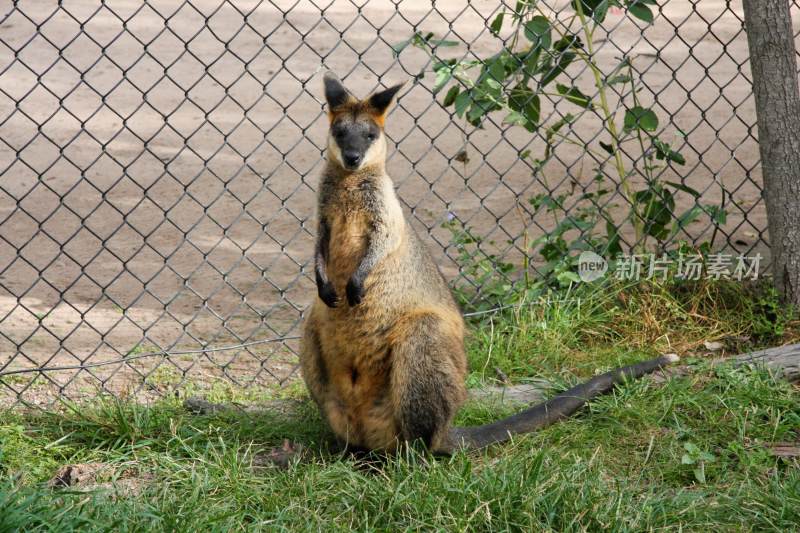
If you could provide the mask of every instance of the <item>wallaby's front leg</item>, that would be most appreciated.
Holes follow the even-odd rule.
[[[352,306],[358,305],[363,299],[365,290],[364,283],[367,277],[375,266],[394,249],[396,248],[398,238],[389,231],[385,224],[379,223],[374,225],[370,234],[365,253],[349,280],[346,286],[346,294],[349,305]]]
[[[330,280],[327,273],[327,261],[329,257],[330,231],[330,227],[324,218],[320,220],[317,239],[315,249],[315,275],[319,298],[329,307],[334,308],[338,305],[338,297],[333,284]]]

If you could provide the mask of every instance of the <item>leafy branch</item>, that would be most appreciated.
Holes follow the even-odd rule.
[[[597,62],[597,32],[612,7],[624,9],[629,16],[649,25],[655,21],[656,0],[571,0],[572,11],[552,12],[537,0],[520,0],[511,11],[500,11],[489,25],[490,34],[499,42],[498,51],[488,57],[476,59],[444,57],[442,51],[461,44],[457,41],[438,39],[431,33],[418,33],[393,48],[398,55],[410,46],[427,53],[434,76],[433,92],[444,93],[442,104],[474,127],[480,128],[489,116],[502,115],[501,125],[515,126],[540,135],[544,142],[542,157],[534,159],[528,149],[519,156],[531,160],[533,171],[542,181],[546,166],[560,142],[578,146],[594,165],[593,191],[573,186],[564,193],[547,192],[530,199],[534,213],[564,213],[551,233],[531,242],[552,270],[568,268],[568,252],[590,248],[612,256],[622,252],[620,230],[628,223],[634,235],[633,251],[645,250],[651,238],[661,249],[685,227],[705,214],[718,224],[725,221],[724,209],[699,203],[700,193],[684,184],[660,179],[666,167],[686,164],[685,157],[659,134],[659,120],[655,110],[640,101],[638,76],[630,57],[623,58],[612,69],[605,69]],[[602,124],[601,134],[586,143],[576,132],[576,126],[585,115],[598,117]],[[591,75],[594,94],[584,92],[566,70],[575,63],[582,63]],[[614,190],[619,192],[628,207],[621,222],[615,222],[610,210],[616,207],[603,198]],[[543,120],[542,97],[549,99],[558,110],[563,103],[578,109]],[[694,205],[683,213],[675,213],[677,194],[693,196]],[[502,38],[504,25],[511,35]],[[615,107],[611,106],[616,95],[620,103]],[[610,174],[604,169],[607,163],[613,170]],[[597,234],[604,225],[605,235]]]

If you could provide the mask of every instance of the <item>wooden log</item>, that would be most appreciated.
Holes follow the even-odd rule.
[[[528,383],[505,386],[489,386],[478,388],[468,389],[468,399],[473,400],[508,405],[522,406],[545,401],[549,395],[552,389],[552,385],[549,381],[541,379],[537,379]]]
[[[800,344],[792,344],[783,346],[772,348],[739,355],[733,358],[737,364],[744,364],[765,365],[777,375],[788,381],[793,382],[800,381]]]

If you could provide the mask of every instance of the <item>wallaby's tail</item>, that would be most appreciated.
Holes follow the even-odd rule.
[[[674,353],[657,358],[619,368],[593,378],[586,382],[559,394],[548,401],[535,406],[510,417],[482,426],[460,428],[456,426],[450,430],[444,452],[448,453],[460,449],[476,449],[507,440],[513,435],[531,432],[549,425],[572,414],[592,399],[609,391],[617,384],[631,378],[635,379],[677,362],[679,358]]]

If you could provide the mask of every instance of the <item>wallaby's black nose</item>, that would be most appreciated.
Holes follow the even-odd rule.
[[[343,157],[345,165],[349,167],[356,167],[361,161],[362,157],[360,153],[356,152],[348,152],[343,152]]]

